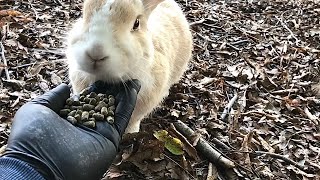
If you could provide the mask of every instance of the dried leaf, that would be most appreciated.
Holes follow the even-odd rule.
[[[57,75],[53,73],[51,75],[51,83],[52,83],[56,86],[62,83],[62,79]]]
[[[160,130],[155,132],[154,135],[158,140],[165,142],[165,146],[172,154],[177,155],[182,155],[184,153],[183,149],[183,145],[181,141],[177,138],[175,138],[168,134],[168,132],[164,130]]]

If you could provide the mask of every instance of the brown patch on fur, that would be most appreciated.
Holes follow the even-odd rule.
[[[135,4],[139,3],[138,1],[134,0],[115,0],[114,4],[113,2],[113,7],[111,11],[110,21],[119,24],[123,24],[127,25],[129,23],[134,22],[134,21],[138,14],[143,12],[142,9],[136,9],[137,6],[131,4]]]
[[[88,24],[94,13],[101,9],[103,6],[104,5],[106,4],[107,0],[85,0],[83,7],[84,16],[84,20],[85,24]]]

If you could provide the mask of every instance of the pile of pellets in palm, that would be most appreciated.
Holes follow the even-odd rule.
[[[89,92],[85,90],[81,92],[79,98],[75,99],[70,97],[66,101],[64,108],[60,110],[60,116],[64,118],[74,125],[76,124],[80,124],[90,128],[96,128],[96,121],[106,121],[110,123],[110,124],[114,123],[115,99],[113,95],[110,95],[92,92]]]

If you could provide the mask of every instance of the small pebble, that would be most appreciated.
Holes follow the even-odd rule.
[[[83,102],[82,101],[84,100],[85,96],[81,95],[79,99],[79,101]]]
[[[75,115],[77,111],[78,110],[74,110],[72,111],[67,115],[70,116],[75,116]]]
[[[60,112],[61,117],[68,117],[66,118],[70,123],[74,124],[78,123],[88,127],[92,128],[96,127],[96,121],[101,121],[105,120],[111,124],[114,123],[115,99],[113,95],[108,95],[100,93],[90,92],[89,94],[89,88],[85,88],[78,96],[78,94],[66,100],[64,108]]]
[[[108,108],[106,107],[102,107],[101,110],[101,114],[102,114],[106,117],[108,114]]]
[[[98,104],[97,103],[97,100],[94,98],[90,98],[89,103],[89,104],[94,105]]]
[[[79,114],[77,114],[73,117],[79,122],[81,122],[81,115]]]
[[[83,125],[90,128],[94,128],[96,125],[95,121],[87,121],[83,123]]]
[[[94,92],[91,92],[88,97],[90,98],[94,98],[98,95]]]
[[[68,109],[62,109],[61,108],[60,113],[62,116],[67,116],[70,112],[72,110]]]
[[[107,105],[109,102],[108,98],[103,98],[103,100]]]
[[[92,115],[93,119],[94,117],[96,121],[102,121],[104,119],[104,115],[103,115],[99,113],[95,113]]]
[[[102,107],[108,107],[108,106],[104,101],[100,101],[96,107],[95,106],[95,111],[100,112]]]
[[[107,122],[111,124],[115,123],[114,122],[114,117],[110,116],[107,117]]]
[[[92,98],[85,97],[83,101],[86,103],[90,103],[90,99]]]
[[[69,98],[66,100],[66,104],[70,106],[73,105],[73,99],[71,98]]]
[[[88,121],[89,119],[89,112],[85,111],[83,111],[81,117],[81,121]]]
[[[89,104],[84,104],[83,107],[84,112],[85,111],[89,111],[94,109],[95,107],[93,105]]]
[[[96,112],[94,110],[90,110],[89,112],[89,116],[91,116]]]
[[[79,106],[80,105],[80,101],[74,101],[73,104],[75,106]]]
[[[109,108],[108,106],[108,111],[114,111],[115,110],[115,106],[110,106]]]
[[[72,106],[71,105],[70,110],[80,110],[78,109],[82,110],[82,106]]]
[[[96,97],[97,100],[99,101],[104,100],[102,99],[106,96],[103,94],[99,93]]]
[[[76,114],[82,115],[82,111],[83,112],[81,109],[77,109],[79,110],[76,110]]]
[[[110,106],[114,105],[115,101],[116,100],[112,97],[113,98],[109,98],[108,101],[108,105]]]
[[[77,123],[77,119],[76,121],[75,117],[71,116],[68,116],[67,119],[70,123],[74,125],[75,124]]]
[[[110,110],[108,110],[108,116],[114,116],[114,111]]]

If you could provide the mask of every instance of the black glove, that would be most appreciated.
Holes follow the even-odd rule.
[[[97,122],[95,130],[81,126],[74,126],[66,120],[62,118],[57,114],[63,107],[66,99],[70,97],[70,88],[65,84],[60,85],[52,90],[24,105],[18,110],[14,118],[13,124],[4,156],[18,159],[26,162],[43,175],[46,179],[83,180],[93,180],[100,179],[112,163],[117,153],[120,140],[123,133],[127,125],[135,106],[137,95],[140,89],[140,83],[137,79],[132,81],[127,82],[125,86],[121,85],[108,85],[101,82],[97,82],[91,86],[90,91],[101,92],[106,92],[115,96],[116,102],[115,116],[114,117],[115,121],[112,126],[107,122]]]

